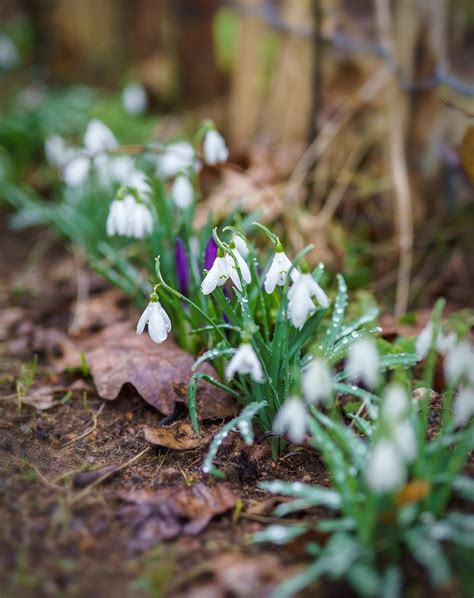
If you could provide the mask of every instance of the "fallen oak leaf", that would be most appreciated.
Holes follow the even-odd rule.
[[[21,397],[21,403],[31,406],[41,411],[48,410],[61,404],[58,398],[63,398],[69,391],[68,387],[54,385],[56,386],[47,385],[37,388],[29,388],[25,396]]]
[[[116,400],[124,384],[131,384],[145,401],[167,416],[174,412],[176,402],[186,402],[188,383],[193,373],[192,369],[194,362],[193,356],[181,349],[169,339],[160,345],[154,344],[148,336],[137,336],[130,327],[116,326],[116,334],[111,331],[101,337],[101,342],[94,341],[94,347],[86,352],[86,359],[99,396],[108,400]],[[222,410],[221,403],[228,405],[229,401],[224,392],[211,385],[202,383],[198,395],[199,402],[208,408],[215,404],[217,411]],[[208,364],[202,364],[199,370],[211,376],[216,377],[214,369]]]
[[[192,426],[189,422],[179,421],[170,426],[160,426],[162,427],[148,426],[144,426],[144,435],[146,440],[152,444],[180,451],[191,450],[202,447],[208,444],[212,438],[213,432],[202,433],[201,436],[196,436]]]
[[[211,519],[234,508],[238,498],[232,491],[228,484],[221,484],[211,487],[201,483],[191,486],[182,485],[163,488],[156,491],[150,490],[140,490],[119,493],[120,499],[129,504],[119,512],[119,517],[127,524],[134,528],[135,534],[130,544],[133,550],[146,550],[161,540],[170,540],[181,534],[197,535],[208,525]]]

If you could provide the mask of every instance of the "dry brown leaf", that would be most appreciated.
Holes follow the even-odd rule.
[[[96,348],[86,352],[87,361],[99,396],[108,400],[116,400],[124,384],[131,384],[145,401],[166,415],[174,413],[176,402],[185,402],[187,395],[187,385],[193,373],[192,368],[194,361],[193,356],[178,347],[169,339],[160,345],[154,344],[147,335],[137,336],[133,330],[119,326],[115,329],[121,334],[113,334],[103,335],[100,343],[95,342]],[[203,382],[198,393],[200,404],[213,404],[217,406],[222,402],[226,403],[226,395],[218,389]],[[210,364],[203,364],[200,370],[212,376],[216,375]]]
[[[182,451],[195,449],[207,445],[211,439],[213,432],[201,433],[201,436],[196,436],[192,426],[189,422],[179,421],[170,426],[164,427],[145,426],[144,431],[145,439],[152,444]]]
[[[123,295],[118,289],[111,289],[104,292],[90,296],[86,299],[76,304],[73,321],[70,326],[69,333],[72,336],[77,336],[86,331],[96,331],[121,321],[128,316],[127,310],[122,307]]]
[[[221,484],[210,487],[202,483],[191,486],[181,485],[164,488],[156,491],[150,490],[140,490],[120,493],[120,498],[129,504],[120,511],[119,516],[124,522],[134,528],[134,533],[130,545],[135,550],[146,550],[158,542],[165,540],[170,540],[181,534],[195,535],[200,533],[208,524],[212,518],[231,510],[235,505],[238,499],[228,484]]]

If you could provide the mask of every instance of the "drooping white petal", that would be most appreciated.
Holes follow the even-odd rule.
[[[415,432],[409,420],[405,420],[399,423],[396,423],[391,432],[393,441],[404,458],[406,462],[411,462],[415,459],[417,451],[417,444]]]
[[[239,235],[234,233],[232,237],[232,241],[233,241],[239,253],[245,258],[249,255],[249,250],[247,244],[243,238]]]
[[[373,448],[368,461],[366,469],[366,480],[369,487],[376,492],[388,492],[396,490],[403,484],[405,477],[405,465],[397,446],[388,440],[382,439],[377,442]]]
[[[250,374],[254,381],[261,383],[264,381],[264,377],[260,361],[252,346],[248,343],[242,343],[229,362],[226,368],[225,372],[227,379],[231,379],[236,373],[245,374]]]
[[[311,296],[315,298],[322,307],[327,308],[330,302],[328,297],[324,291],[320,286],[313,278],[310,274],[303,274],[306,278],[308,286],[310,290]]]
[[[330,370],[326,362],[320,358],[313,358],[305,368],[302,375],[302,386],[304,397],[307,402],[316,404],[326,400],[331,397],[332,391],[332,380]]]
[[[167,337],[168,333],[168,326],[163,316],[163,310],[159,302],[153,302],[152,305],[151,312],[149,316],[148,325],[148,330],[150,337],[155,343],[159,344],[164,341]]]
[[[240,271],[241,277],[246,284],[249,284],[251,281],[251,275],[249,267],[247,263],[238,250],[236,248],[231,250],[232,256],[234,256],[237,261]],[[229,256],[230,259],[228,265],[231,260],[235,268],[235,263],[231,256]]]
[[[397,384],[392,384],[386,387],[384,400],[382,406],[382,412],[384,419],[388,422],[398,422],[406,416],[409,409],[409,399],[403,387]]]
[[[468,341],[461,341],[447,352],[444,365],[445,376],[451,384],[457,384],[465,376],[472,375],[474,370],[474,351]]]
[[[361,381],[369,388],[373,388],[376,384],[378,379],[380,362],[378,353],[374,340],[367,338],[362,338],[348,348],[348,352],[345,370],[350,380],[354,382]]]
[[[124,201],[120,200],[114,200],[111,204],[108,215],[106,223],[106,231],[108,236],[123,235],[124,233],[126,221],[127,216]]]
[[[216,287],[224,285],[229,277],[229,273],[226,258],[217,256],[211,268],[205,277],[201,284],[201,292],[205,295],[207,295],[214,291]]]
[[[309,316],[315,312],[316,308],[312,300],[307,277],[310,274],[300,274],[293,283],[288,292],[288,296],[289,300],[288,305],[288,316],[295,327],[301,329]]]
[[[97,119],[93,119],[88,125],[84,137],[84,146],[90,153],[98,152],[115,147],[118,145],[117,141],[111,130],[102,122]]]
[[[142,334],[151,314],[153,303],[149,302],[146,307],[139,319],[138,324],[137,322],[136,332],[139,336],[140,335]]]
[[[470,385],[460,390],[455,399],[453,407],[455,421],[458,426],[461,426],[467,424],[474,414],[474,387]]]
[[[58,168],[63,167],[73,156],[71,150],[67,145],[65,140],[59,135],[51,135],[46,138],[44,148],[46,157],[49,164]]]
[[[215,129],[211,129],[206,134],[203,145],[204,157],[207,164],[214,165],[220,162],[225,162],[228,157],[228,150],[224,139]]]
[[[228,275],[235,286],[241,293],[242,290],[241,279],[235,263],[234,258],[230,254],[226,254],[224,259],[225,259]]]
[[[169,178],[176,176],[181,171],[191,168],[197,171],[198,169],[195,160],[195,154],[193,146],[189,143],[185,141],[179,141],[168,145],[163,154],[158,158],[157,167],[157,174],[162,177]]]
[[[270,267],[265,277],[264,286],[266,292],[270,294],[273,292],[276,286],[284,286],[288,277],[288,273],[292,267],[292,263],[283,251],[277,251],[274,256]]]
[[[171,196],[176,206],[181,209],[185,209],[192,205],[194,196],[194,192],[192,184],[188,177],[184,175],[179,175],[175,180],[172,186],[171,191]]]
[[[151,189],[149,181],[145,173],[134,168],[127,175],[123,182],[130,187],[135,188],[137,192],[140,197],[144,196],[150,193]]]
[[[172,324],[171,326],[171,321],[168,315],[162,306],[160,302],[157,302],[158,308],[159,311],[163,319],[164,324],[168,334],[171,330]]]
[[[298,397],[293,396],[286,399],[277,414],[273,422],[272,430],[277,434],[284,435],[286,434],[290,440],[295,443],[300,443],[304,441],[308,427],[308,417],[305,406],[302,400]]]
[[[124,110],[130,114],[135,115],[142,114],[146,110],[148,102],[147,94],[145,88],[140,83],[129,83],[123,90],[121,99]]]
[[[79,155],[66,164],[62,173],[62,177],[67,186],[72,187],[76,187],[85,183],[89,174],[90,168],[90,161],[88,157]]]
[[[421,360],[425,358],[434,343],[433,334],[433,325],[431,320],[423,329],[417,338],[415,346],[417,355],[419,360]]]

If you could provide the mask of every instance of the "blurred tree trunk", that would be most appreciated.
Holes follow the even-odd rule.
[[[223,80],[217,68],[214,54],[213,25],[213,18],[219,5],[218,0],[173,0],[165,4],[173,17],[175,45],[178,62],[181,94],[185,103],[190,103],[208,101],[215,98],[223,89]]]

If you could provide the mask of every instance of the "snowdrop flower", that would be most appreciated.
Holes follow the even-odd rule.
[[[104,123],[97,119],[93,119],[88,125],[84,137],[84,146],[88,152],[94,153],[113,148],[117,146],[118,144],[116,139],[112,132]]]
[[[243,342],[237,350],[228,364],[225,371],[226,378],[231,379],[236,373],[245,374],[249,374],[255,382],[262,383],[264,382],[264,377],[261,364],[256,353],[251,344],[247,342]]]
[[[275,247],[276,251],[269,269],[266,275],[264,283],[265,291],[269,294],[273,293],[276,286],[284,286],[287,280],[288,274],[292,267],[292,263],[284,252],[281,244],[277,243]]]
[[[369,457],[366,470],[366,480],[369,487],[376,492],[387,492],[395,490],[403,484],[405,477],[405,465],[399,450],[393,443],[385,439],[381,439],[375,445]]]
[[[239,235],[234,233],[232,237],[232,240],[236,247],[239,253],[245,258],[249,255],[249,250],[247,244],[243,238]]]
[[[313,299],[314,298],[319,302],[322,307],[327,308],[329,305],[329,300],[326,294],[309,272],[303,272],[298,274],[293,278],[293,282],[288,292],[288,309],[287,314],[292,323],[296,328],[301,329],[305,323],[308,317],[314,313],[316,309]]]
[[[0,35],[0,68],[6,70],[10,70],[18,65],[20,61],[20,57],[17,48],[13,42],[10,38],[4,35]]]
[[[171,330],[171,322],[167,314],[159,302],[158,296],[155,292],[150,297],[150,301],[141,316],[137,325],[136,332],[139,336],[142,334],[146,325],[148,325],[148,332],[151,338],[155,343],[160,344],[167,338],[168,334]]]
[[[170,178],[176,176],[182,171],[192,168],[197,172],[199,169],[199,164],[196,160],[193,146],[189,143],[185,141],[180,141],[178,142],[172,143],[167,146],[162,156],[159,157],[157,165],[157,174],[164,178]]]
[[[210,165],[216,165],[217,163],[226,161],[229,153],[223,137],[214,129],[210,129],[206,134],[204,140],[203,149],[205,162]]]
[[[153,217],[148,207],[143,202],[138,202],[132,194],[127,194],[123,199],[119,198],[113,201],[110,207],[106,223],[106,231],[108,236],[120,235],[140,239],[151,234],[153,227]]]
[[[417,445],[416,436],[409,420],[404,420],[403,422],[397,423],[391,432],[392,438],[394,443],[400,452],[406,462],[412,462],[416,456],[417,450]]]
[[[234,283],[240,291],[242,290],[240,284],[240,279],[237,274],[237,277],[239,284],[236,284],[232,275],[232,268],[236,271],[235,259],[237,262],[240,270],[240,274],[245,283],[248,284],[251,282],[251,275],[250,270],[247,263],[236,247],[235,243],[232,240],[229,245],[230,249],[230,254],[227,254],[226,258],[228,263],[229,272],[230,276]]]
[[[324,360],[320,358],[313,358],[303,371],[302,380],[302,386],[304,397],[307,402],[317,404],[331,397],[332,391],[332,381],[330,369]]]
[[[474,387],[468,386],[459,391],[457,395],[453,406],[455,423],[459,426],[466,425],[474,414]]]
[[[474,379],[474,352],[468,341],[462,341],[447,352],[444,366],[445,376],[450,383],[454,384],[458,383],[463,376],[469,376],[472,382]]]
[[[146,110],[148,102],[147,94],[145,88],[140,83],[130,83],[123,88],[121,100],[124,110],[130,114],[135,115],[142,114]]]
[[[204,295],[207,295],[214,291],[217,286],[223,286],[229,277],[229,272],[226,257],[221,249],[219,249],[213,264],[201,284],[201,290]]]
[[[50,165],[60,168],[72,158],[74,150],[68,147],[64,138],[59,135],[51,135],[46,138],[44,145],[44,149],[47,160]]]
[[[272,428],[274,433],[281,435],[287,435],[290,440],[295,443],[300,443],[304,441],[308,427],[307,412],[303,402],[298,396],[292,396],[285,400],[274,420]]]
[[[416,351],[419,361],[425,358],[430,350],[434,342],[433,337],[433,326],[431,320],[423,329],[417,338],[415,348],[416,346]]]
[[[390,384],[386,389],[384,401],[382,407],[382,413],[386,422],[399,421],[404,419],[409,409],[409,401],[406,392],[402,386],[395,384]]]
[[[187,176],[180,174],[175,180],[172,186],[171,191],[171,196],[176,206],[181,209],[185,209],[189,207],[193,202],[194,194],[193,187],[191,182]]]
[[[88,157],[84,155],[79,155],[68,162],[64,167],[62,173],[62,178],[68,187],[76,187],[85,183],[89,175],[91,165]]]
[[[348,376],[351,381],[355,382],[359,380],[363,382],[367,387],[372,388],[376,385],[379,373],[379,356],[374,340],[363,337],[349,347],[345,369]]]

